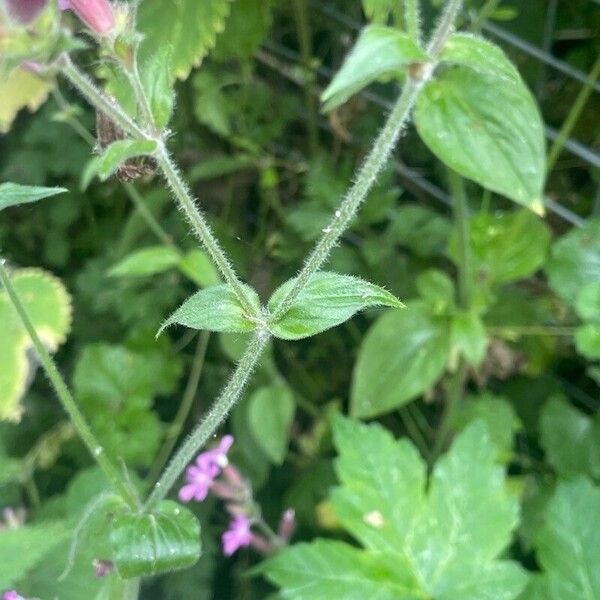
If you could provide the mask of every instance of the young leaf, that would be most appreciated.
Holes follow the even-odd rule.
[[[351,393],[351,411],[354,416],[362,418],[377,416],[404,405],[433,385],[442,374],[449,358],[450,346],[449,326],[446,320],[432,317],[421,302],[410,303],[406,310],[389,312],[377,320],[363,340],[354,369]]]
[[[26,309],[40,338],[50,351],[55,351],[65,340],[71,326],[71,299],[60,280],[48,273],[35,269],[23,269],[12,273],[12,282]],[[0,420],[19,420],[21,413],[19,402],[26,389],[29,374],[32,367],[28,354],[32,348],[30,338],[13,308],[4,290],[0,288],[0,366]]]
[[[410,63],[426,59],[426,55],[407,34],[393,28],[380,25],[370,25],[364,28],[350,53],[344,63],[322,95],[323,109],[329,111],[344,103],[353,95],[374,81],[386,77],[400,78]]]
[[[211,331],[240,333],[252,331],[256,328],[256,323],[245,312],[232,289],[225,284],[211,286],[194,294],[183,303],[162,325],[157,334],[158,337],[167,327],[176,323],[191,328]],[[260,313],[260,301],[255,291],[247,286],[248,297],[253,301],[256,315]]]
[[[26,203],[30,203],[62,193],[68,192],[66,188],[55,187],[51,188],[47,187],[38,187],[22,185],[14,183],[7,182],[0,184],[0,210],[10,207]]]
[[[366,425],[340,417],[334,423],[335,443],[340,455],[335,467],[341,484],[333,491],[332,502],[336,516],[344,528],[362,545],[362,549],[338,542],[319,541],[289,547],[261,566],[268,578],[282,587],[282,596],[293,599],[342,597],[353,598],[373,597],[400,600],[427,598],[474,600],[489,598],[508,600],[516,598],[527,582],[526,574],[516,563],[497,559],[509,543],[517,521],[518,507],[516,498],[508,495],[503,469],[495,464],[496,449],[490,441],[483,423],[479,421],[469,426],[456,439],[450,451],[436,465],[428,485],[425,465],[410,442],[394,440],[390,433],[378,425]]]
[[[295,405],[293,393],[288,386],[282,384],[259,388],[251,395],[249,401],[249,426],[256,442],[275,464],[281,464],[285,456],[289,440],[290,432],[294,417]]]
[[[574,304],[578,295],[584,287],[592,282],[600,281],[600,219],[589,219],[582,228],[575,228],[553,244],[550,259],[546,267],[550,285],[556,293],[569,303]]]
[[[584,478],[579,478],[573,482],[560,484],[547,509],[544,527],[537,540],[537,556],[544,570],[542,585],[544,593],[539,597],[550,600],[593,600],[600,597],[600,573],[598,569],[600,562],[600,489]]]
[[[140,75],[143,87],[149,100],[150,107],[155,121],[156,126],[159,131],[166,127],[171,117],[175,99],[174,89],[170,77],[169,68],[171,51],[169,47],[160,47],[154,49],[154,53],[150,56],[142,66]]]
[[[181,259],[180,253],[173,247],[165,245],[158,245],[141,249],[130,254],[123,259],[109,270],[108,274],[113,277],[142,277],[162,273],[174,267],[178,266]]]
[[[495,76],[464,66],[457,66],[441,72],[436,78],[427,83],[417,101],[414,118],[419,135],[437,157],[460,174],[539,213],[544,211],[542,196],[545,173],[545,146],[542,121],[535,103],[529,91],[520,79],[508,79],[501,73]]]
[[[328,272],[319,272],[314,275],[299,295],[290,309],[280,320],[268,324],[273,335],[282,339],[295,340],[311,336],[345,322],[358,312],[371,307],[382,306],[400,308],[404,305],[393,295],[380,287],[355,277]],[[274,312],[296,281],[292,279],[287,281],[274,292],[268,304],[269,311]]]
[[[200,524],[194,515],[187,509],[172,501],[163,501],[155,513],[145,514],[124,513],[116,516],[111,524],[110,539],[113,552],[112,558],[121,577],[130,578],[157,574],[189,567],[196,563],[201,554],[200,539]]]
[[[100,179],[104,181],[110,177],[119,167],[126,160],[139,156],[150,155],[156,150],[157,146],[156,142],[152,140],[135,140],[125,139],[114,142],[108,146],[101,156],[98,157],[98,161],[95,165]]]

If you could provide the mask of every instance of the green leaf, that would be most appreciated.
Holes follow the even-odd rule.
[[[584,286],[577,295],[575,306],[576,311],[580,318],[587,320],[600,320],[600,281],[595,281]]]
[[[179,265],[181,259],[181,255],[176,248],[165,245],[158,245],[145,248],[135,251],[127,256],[109,270],[108,274],[113,277],[143,277],[164,272]]]
[[[353,95],[371,83],[382,78],[399,78],[411,62],[426,60],[426,55],[407,34],[394,28],[378,25],[370,25],[364,28],[350,53],[344,63],[322,95],[323,109],[329,111],[344,103]]]
[[[462,65],[441,72],[436,78],[427,83],[417,101],[414,116],[419,135],[434,154],[447,165],[463,176],[473,180],[489,190],[499,193],[536,212],[544,213],[542,194],[545,175],[545,146],[542,121],[535,103],[529,91],[520,79],[514,80],[487,74]]]
[[[417,278],[416,285],[419,294],[428,304],[434,314],[442,314],[454,308],[456,291],[453,280],[444,272],[434,269],[429,269],[419,274]]]
[[[111,526],[110,539],[113,552],[113,560],[121,577],[126,578],[145,576],[186,568],[195,564],[200,556],[200,524],[194,515],[187,509],[172,501],[163,501],[156,512],[148,514],[125,513],[116,516]]]
[[[64,342],[71,327],[71,300],[67,291],[59,279],[44,271],[36,269],[21,269],[12,273],[12,282],[39,336],[46,347],[53,353]],[[34,350],[31,341],[4,290],[0,288],[0,328],[1,334],[0,354],[0,420],[19,421],[22,410],[19,403],[27,387],[29,374],[35,364],[27,355]]]
[[[560,484],[548,507],[544,527],[538,538],[537,545],[537,557],[545,573],[543,578],[546,594],[542,597],[546,600],[594,600],[600,597],[600,572],[598,568],[600,560],[600,489],[583,477],[572,482]]]
[[[582,228],[575,228],[553,244],[551,252],[551,257],[546,267],[550,285],[557,294],[569,303],[574,304],[579,293],[589,284],[600,280],[600,219],[589,219]]]
[[[394,16],[395,21],[400,21],[402,14],[402,4],[394,0],[362,0],[363,9],[366,16],[371,22],[384,24],[389,20],[390,14]]]
[[[217,270],[207,253],[202,250],[196,249],[190,251],[181,258],[178,266],[180,271],[200,287],[207,287],[220,284],[221,279]]]
[[[341,484],[333,491],[332,504],[341,525],[362,545],[362,549],[339,542],[320,541],[288,547],[261,567],[267,577],[282,587],[281,596],[292,599],[340,597],[358,599],[370,597],[410,600],[433,598],[441,600],[480,600],[486,598],[509,600],[516,598],[527,582],[526,573],[515,562],[497,559],[511,541],[511,534],[517,523],[518,509],[517,499],[508,493],[503,469],[495,463],[496,449],[490,441],[483,422],[474,423],[458,436],[448,454],[439,460],[428,483],[426,465],[409,441],[395,441],[390,433],[377,424],[368,426],[340,417],[334,423],[335,443],[340,455],[335,467]]]
[[[449,358],[450,348],[449,326],[446,320],[432,317],[422,303],[415,302],[408,305],[407,310],[390,312],[380,317],[368,332],[360,348],[354,369],[351,393],[351,411],[354,416],[362,418],[375,416],[388,412],[405,404],[422,393],[435,383],[443,373]]]
[[[146,93],[155,122],[156,126],[159,131],[166,127],[172,115],[175,99],[175,95],[169,71],[171,50],[169,47],[159,47],[154,49],[153,53],[142,65],[140,75],[143,87]]]
[[[590,323],[578,327],[575,332],[575,345],[578,352],[590,360],[595,360],[600,359],[600,324]]]
[[[600,478],[600,421],[598,416],[593,419],[578,410],[561,397],[554,397],[547,402],[541,413],[540,428],[541,444],[545,451],[547,460],[562,478],[572,478],[579,475],[586,475],[593,478]]]
[[[550,233],[547,226],[537,216],[526,210],[518,210],[513,212],[497,214],[479,213],[470,220],[470,231],[473,277],[477,284],[501,285],[522,279],[533,274],[542,267],[546,259],[550,242]],[[456,263],[458,260],[458,241],[454,235],[450,243],[450,254]]]
[[[0,589],[12,588],[22,576],[40,560],[62,542],[66,540],[70,534],[69,528],[62,522],[47,522],[43,523],[31,524],[12,529],[8,527],[0,531]]]
[[[287,385],[279,384],[260,388],[252,394],[249,400],[249,427],[257,443],[274,464],[282,464],[288,447],[291,428],[294,419],[295,405],[293,393]]]
[[[214,46],[217,33],[223,30],[230,11],[230,0],[180,0],[167,4],[162,0],[145,0],[139,5],[138,18],[138,31],[145,35],[140,50],[140,55],[142,64],[160,48],[170,48],[170,54],[168,65],[169,82],[172,84],[176,79],[186,79],[192,68],[199,65],[206,54]]]
[[[6,74],[4,64],[0,76],[0,96],[3,100],[0,104],[0,133],[8,132],[19,111],[25,108],[32,112],[36,111],[47,99],[52,85],[49,81],[23,68],[17,68]]]
[[[404,306],[395,296],[380,287],[355,277],[328,272],[319,272],[314,274],[295,300],[289,311],[278,321],[268,323],[273,336],[283,339],[295,340],[311,336],[345,322],[358,312],[371,307],[384,306],[395,308],[400,308]],[[269,311],[274,312],[295,283],[295,278],[286,282],[274,292],[268,304]]]
[[[116,141],[109,145],[99,158],[95,166],[99,177],[103,181],[107,180],[119,167],[124,162],[134,157],[153,154],[157,147],[157,143],[152,140],[135,140],[126,139]]]
[[[226,284],[210,286],[196,293],[189,298],[163,323],[157,334],[157,337],[168,327],[174,324],[179,324],[194,329],[201,329],[210,331],[240,333],[252,331],[256,328],[256,324],[244,310],[230,286]],[[260,301],[255,291],[246,285],[247,295],[253,303],[256,314],[260,313]]]
[[[485,326],[480,317],[476,314],[464,312],[459,312],[452,317],[451,330],[451,343],[464,357],[469,363],[475,366],[480,365],[486,355],[489,340]]]
[[[26,203],[30,203],[59,194],[68,192],[68,189],[57,187],[38,187],[22,185],[14,183],[7,182],[0,184],[0,210],[10,207]]]

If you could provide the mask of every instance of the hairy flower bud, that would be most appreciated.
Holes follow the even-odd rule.
[[[59,0],[59,6],[61,10],[73,10],[84,23],[91,29],[99,35],[103,35],[107,34],[115,28],[115,17],[111,6],[108,0]]]

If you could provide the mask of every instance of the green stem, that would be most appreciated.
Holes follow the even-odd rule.
[[[594,64],[587,80],[576,99],[568,114],[567,118],[564,122],[558,135],[548,153],[546,164],[546,175],[551,172],[564,145],[574,128],[581,114],[600,75],[600,54]]]
[[[195,201],[163,144],[161,142],[155,157],[174,195],[185,214],[194,232],[203,244],[215,264],[236,295],[240,303],[248,315],[256,318],[261,317],[256,312],[243,285],[238,277],[207,222],[196,205]]]
[[[419,46],[421,42],[420,12],[419,7],[419,0],[404,0],[404,11],[407,33]]]
[[[124,69],[134,91],[137,103],[143,117],[145,126],[149,128],[156,137],[158,134],[154,117],[145,91],[142,84],[139,72],[137,50],[135,54],[131,70]]]
[[[172,238],[164,229],[157,220],[149,209],[135,186],[129,183],[124,183],[123,186],[127,194],[132,201],[140,215],[144,220],[148,226],[157,237],[161,241],[165,244],[171,246],[175,246]]]
[[[307,0],[294,0],[293,3],[297,33],[300,47],[302,65],[304,70],[304,79],[303,84],[306,108],[308,116],[307,123],[307,127],[309,146],[311,156],[315,156],[318,150],[318,110],[314,85],[314,73],[312,67],[312,47],[310,27],[307,6]]]
[[[198,337],[195,353],[187,384],[179,407],[175,417],[168,430],[165,441],[151,469],[147,479],[151,482],[156,481],[173,450],[187,419],[197,392],[199,383],[203,368],[210,335],[209,331],[202,331]]]
[[[454,30],[456,18],[463,4],[463,0],[449,0],[446,5],[433,34],[427,48],[429,54],[435,58],[439,57],[448,38]]]
[[[199,449],[203,447],[226,417],[241,395],[268,344],[270,338],[269,333],[261,329],[255,332],[231,377],[229,381],[205,417],[196,427],[183,443],[162,474],[151,493],[145,505],[144,510],[149,511],[153,508],[166,496],[188,464],[194,457]]]
[[[487,1],[478,12],[476,17],[472,23],[471,27],[471,31],[479,33],[483,25],[491,16],[498,7],[503,0],[487,0]]]
[[[465,190],[464,181],[457,173],[449,169],[448,174],[453,203],[454,221],[458,243],[458,301],[461,308],[468,309],[471,301],[471,284],[472,280],[471,267],[471,259],[468,208]]]
[[[9,299],[30,337],[39,359],[55,391],[70,419],[75,429],[115,490],[121,495],[123,499],[132,509],[136,510],[138,505],[137,499],[133,492],[120,475],[119,471],[110,459],[81,412],[54,362],[39,337],[27,312],[10,280],[10,278],[2,259],[0,259],[0,280],[7,293]]]

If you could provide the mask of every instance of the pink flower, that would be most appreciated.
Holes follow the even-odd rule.
[[[98,34],[103,35],[109,33],[115,26],[115,18],[110,3],[106,0],[59,0],[59,8],[62,10],[73,10],[84,23],[91,29]]]
[[[19,595],[16,590],[8,590],[3,593],[2,600],[23,600],[22,596]]]
[[[216,465],[219,469],[219,471],[228,464],[227,453],[233,444],[234,442],[234,437],[230,435],[225,435],[221,440],[219,444],[216,448],[201,453],[197,458],[197,464],[200,466]]]
[[[252,541],[252,535],[250,527],[250,522],[246,516],[240,515],[234,518],[230,523],[229,528],[222,536],[223,549],[225,556],[230,556],[237,551],[240,547],[249,546]]]
[[[7,0],[8,10],[9,14],[14,18],[24,24],[27,24],[33,21],[46,5],[47,0]]]

